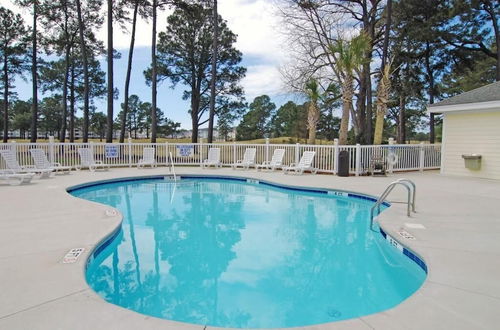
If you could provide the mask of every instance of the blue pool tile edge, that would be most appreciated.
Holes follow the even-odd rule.
[[[405,246],[394,239],[391,235],[387,234],[384,230],[380,228],[380,233],[384,238],[385,239],[389,241],[395,242],[401,246],[399,247],[395,247],[397,248],[407,257],[418,265],[426,274],[428,273],[428,269],[426,263],[416,254]]]

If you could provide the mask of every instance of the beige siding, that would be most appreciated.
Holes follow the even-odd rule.
[[[495,112],[463,113],[446,113],[444,116],[444,131],[443,144],[444,148],[442,173],[450,175],[472,176],[476,177],[487,178],[500,179],[500,110]],[[461,156],[464,154],[471,154],[473,153],[482,155],[482,164],[480,170],[475,171],[465,168],[464,161]]]

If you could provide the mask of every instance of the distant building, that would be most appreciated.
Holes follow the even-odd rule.
[[[208,138],[208,128],[202,128],[198,130],[198,138],[200,139],[204,139],[205,143]],[[184,131],[179,132],[178,137],[183,138],[191,138],[192,136],[192,130],[184,130]],[[228,140],[234,140],[236,136],[236,128],[232,128],[228,135]],[[224,141],[220,136],[219,138],[219,134],[218,130],[214,129],[214,140],[217,142],[222,142]]]

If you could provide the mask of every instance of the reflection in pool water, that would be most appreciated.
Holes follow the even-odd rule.
[[[419,267],[388,244],[380,234],[368,229],[369,212],[372,202],[352,198],[289,190],[244,182],[209,179],[185,179],[176,185],[160,180],[150,180],[110,183],[76,190],[71,193],[76,196],[116,207],[124,214],[122,233],[91,263],[87,271],[87,279],[90,286],[107,301],[141,313],[162,318],[197,324],[227,327],[243,327],[264,328],[302,326],[346,319],[382,311],[398,304],[420,287],[426,275]]]

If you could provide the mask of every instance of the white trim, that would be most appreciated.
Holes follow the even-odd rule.
[[[427,111],[431,113],[460,112],[485,112],[500,111],[500,101],[491,101],[487,102],[482,102],[459,104],[438,106],[440,105],[429,105]]]
[[[445,172],[445,163],[444,158],[445,160],[446,144],[447,139],[446,136],[446,129],[447,115],[446,112],[443,116],[442,128],[441,137],[441,157],[440,162],[441,160],[440,169],[440,174],[444,174]]]

